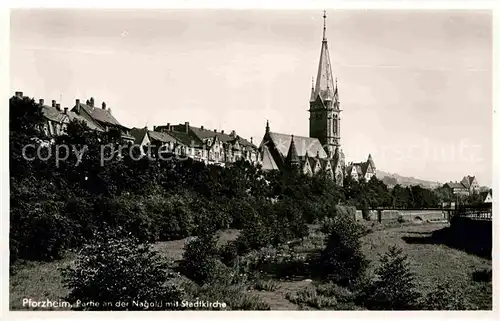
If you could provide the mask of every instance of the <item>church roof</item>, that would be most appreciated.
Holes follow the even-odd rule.
[[[318,139],[314,138],[299,136],[293,136],[296,151],[298,156],[302,157],[306,155],[313,157],[319,153],[319,158],[326,158],[327,155]],[[292,138],[292,135],[285,134],[279,133],[269,132],[269,135],[275,146],[284,159],[288,154]]]
[[[279,168],[271,154],[266,145],[262,146],[262,169],[265,170],[279,170]]]

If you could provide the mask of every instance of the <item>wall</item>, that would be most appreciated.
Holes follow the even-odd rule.
[[[442,220],[446,219],[446,215],[440,210],[370,210],[368,214],[368,220],[373,221],[379,221],[386,222],[393,221],[416,222],[424,222],[429,221]]]

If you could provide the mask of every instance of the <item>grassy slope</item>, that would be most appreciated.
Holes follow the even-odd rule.
[[[373,226],[373,232],[363,238],[363,246],[366,254],[373,262],[371,269],[374,269],[378,261],[378,256],[387,250],[390,245],[398,245],[407,253],[417,275],[417,282],[422,291],[427,291],[433,288],[438,281],[452,280],[457,286],[462,287],[471,300],[481,308],[486,309],[491,309],[491,282],[487,285],[476,283],[471,287],[471,275],[473,271],[486,268],[491,268],[491,261],[457,250],[449,248],[443,245],[427,244],[408,244],[401,238],[405,236],[424,237],[429,233],[445,226],[438,224],[424,224],[420,225],[398,225],[390,227]],[[57,262],[43,263],[30,262],[18,268],[17,273],[10,278],[10,303],[11,309],[22,309],[22,298],[57,300],[67,294],[67,290],[63,288],[58,268],[71,262],[71,257]],[[278,289],[273,292],[251,291],[258,294],[276,310],[291,310],[299,308],[285,298],[286,293],[298,291],[306,286],[310,286],[310,282],[304,281],[288,281],[280,282]],[[161,253],[172,260],[179,260],[182,256],[183,247],[186,240],[156,243],[155,248]],[[221,242],[237,238],[238,231],[229,230],[221,233]]]

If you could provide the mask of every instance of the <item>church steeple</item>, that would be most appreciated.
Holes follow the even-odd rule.
[[[316,85],[314,91],[314,99],[320,96],[322,100],[332,98],[334,94],[334,89],[335,89],[333,81],[334,78],[331,69],[326,32],[326,11],[324,11],[323,18],[324,19],[323,34],[322,44],[318,69],[316,81]]]
[[[309,110],[310,114],[309,123],[309,136],[318,139],[324,147],[328,157],[333,158],[335,151],[340,145],[340,113],[341,111],[339,107],[337,81],[332,72],[330,60],[326,33],[327,29],[326,10],[323,13],[323,35],[319,63],[315,85],[312,91],[309,103]]]

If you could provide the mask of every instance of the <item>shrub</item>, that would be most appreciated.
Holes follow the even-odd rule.
[[[198,288],[197,292],[189,293],[194,297],[198,298],[200,300],[204,300],[212,302],[218,301],[219,302],[225,302],[228,310],[270,310],[270,306],[259,297],[256,295],[249,294],[245,285],[241,284],[236,284],[227,286],[218,284],[208,284]]]
[[[270,279],[265,280],[261,279],[257,279],[254,285],[254,288],[255,290],[264,291],[274,292],[275,291],[279,288],[279,284],[276,280]]]
[[[333,297],[327,297],[322,295],[318,295],[315,289],[310,287],[300,290],[295,293],[287,293],[286,298],[291,302],[297,304],[302,307],[307,306],[313,307],[318,309],[327,308],[334,308],[337,304],[337,300]]]
[[[466,300],[466,296],[464,292],[458,287],[454,286],[449,283],[440,283],[435,290],[427,294],[423,302],[423,308],[429,310],[469,310],[474,307]]]
[[[368,309],[375,310],[414,310],[419,308],[420,293],[416,291],[416,287],[414,279],[414,274],[410,269],[409,263],[406,255],[404,255],[401,249],[394,246],[381,257],[381,265],[376,271],[378,279],[369,284],[359,298]]]
[[[325,248],[322,252],[318,262],[317,269],[320,274],[332,281],[342,284],[349,284],[355,281],[364,274],[368,264],[368,262],[361,250],[361,245],[360,238],[362,234],[362,228],[352,218],[345,216],[336,216],[331,223],[329,236]]]
[[[148,246],[142,243],[130,234],[121,238],[118,233],[110,233],[109,237],[103,234],[98,235],[90,244],[85,245],[80,252],[75,264],[62,269],[63,284],[71,290],[66,300],[73,304],[73,309],[80,310],[140,310],[145,309],[134,304],[140,302],[171,302],[181,300],[183,294],[181,290],[169,283],[171,276],[168,263]],[[77,303],[95,302],[99,305],[78,305]],[[168,309],[168,307],[158,307],[153,309]],[[119,302],[123,302],[123,305],[115,306]]]
[[[354,301],[355,297],[353,293],[349,289],[340,286],[332,282],[317,285],[316,289],[317,293],[324,296],[336,298],[339,303],[348,303]]]
[[[195,238],[186,245],[183,255],[183,259],[180,265],[180,271],[189,278],[199,284],[212,283],[230,284],[232,281],[232,271],[219,260],[219,252],[217,248],[217,235],[209,229],[205,229],[199,236]]]
[[[229,241],[223,246],[219,249],[219,254],[221,258],[222,262],[228,266],[232,266],[238,257],[238,243],[235,241]]]
[[[73,222],[61,214],[62,203],[54,201],[46,201],[44,202],[29,203],[21,207],[11,209],[10,237],[11,241],[11,258],[17,258],[48,261],[59,258],[62,256],[64,250],[68,248],[74,241],[75,228]]]

